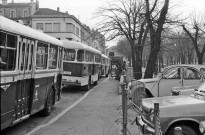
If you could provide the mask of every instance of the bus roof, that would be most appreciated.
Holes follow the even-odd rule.
[[[93,52],[99,54],[100,54],[102,53],[98,50],[85,44],[79,42],[66,40],[61,40],[63,43],[65,48],[74,49],[81,49]]]
[[[102,54],[102,57],[107,59],[111,59],[106,55]]]
[[[63,46],[63,45],[61,41],[53,37],[42,32],[39,32],[39,31],[24,25],[16,22],[7,18],[6,18],[2,16],[0,16],[0,30],[4,30],[15,34],[18,34],[28,37],[42,41],[57,45],[64,47]]]

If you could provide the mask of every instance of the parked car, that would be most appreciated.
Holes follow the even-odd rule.
[[[193,93],[199,86],[198,85],[194,85],[192,86],[181,86],[173,87],[171,90],[171,94],[172,96],[183,95],[189,95]]]
[[[171,90],[173,87],[182,86],[198,86],[202,84],[204,82],[205,78],[205,65],[173,65],[166,68],[165,68],[163,72],[160,76],[156,78],[144,79],[136,80],[143,83],[144,83],[145,89],[145,93],[141,98],[153,97],[170,96],[171,94]],[[136,89],[133,89],[131,93],[132,96],[135,90],[136,92]]]
[[[174,135],[174,131],[175,127],[181,127],[183,135],[202,135],[199,130],[199,125],[201,121],[205,121],[205,83],[203,83],[194,93],[188,96],[184,95],[174,96],[158,97],[152,98],[142,99],[141,105],[141,109],[143,113],[137,117],[136,122],[139,127],[144,134],[154,134],[155,132],[155,127],[154,122],[155,118],[153,118],[153,115],[147,115],[151,112],[149,111],[154,109],[154,103],[158,102],[159,104],[159,119],[161,127],[161,131],[162,131],[164,135]]]

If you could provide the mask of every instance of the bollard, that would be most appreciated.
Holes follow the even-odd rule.
[[[124,74],[121,81],[120,79],[121,83],[119,84],[121,85],[122,93],[122,106],[123,120],[122,127],[123,129],[122,128],[123,135],[126,135],[127,131],[127,93],[125,89],[126,88],[126,84],[125,81],[126,77]]]
[[[162,135],[161,127],[159,117],[159,103],[154,103],[154,114],[155,128],[155,135]]]
[[[175,127],[174,134],[175,135],[182,135],[182,128],[180,127]]]

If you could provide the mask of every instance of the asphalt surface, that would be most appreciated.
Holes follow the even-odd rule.
[[[121,126],[122,118],[122,112],[121,108],[117,109],[122,103],[121,99],[121,95],[119,95],[119,81],[112,79],[105,79],[104,81],[89,91],[85,93],[83,97],[63,111],[58,115],[47,123],[43,125],[37,127],[25,135],[122,135],[122,124]],[[128,122],[128,129],[131,135],[140,135],[138,128],[135,123],[131,126]],[[134,120],[136,115],[132,112],[131,112],[129,117],[130,121]]]

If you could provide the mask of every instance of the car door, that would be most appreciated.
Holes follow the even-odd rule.
[[[202,84],[203,80],[203,76],[197,69],[190,67],[184,67],[183,70],[183,86],[194,86],[194,85],[198,86]]]
[[[158,96],[169,96],[171,95],[171,91],[172,87],[181,86],[182,86],[182,68],[180,67],[173,67],[169,69],[164,72],[161,79],[159,80],[158,85],[154,86],[159,88],[157,88],[158,90]]]

